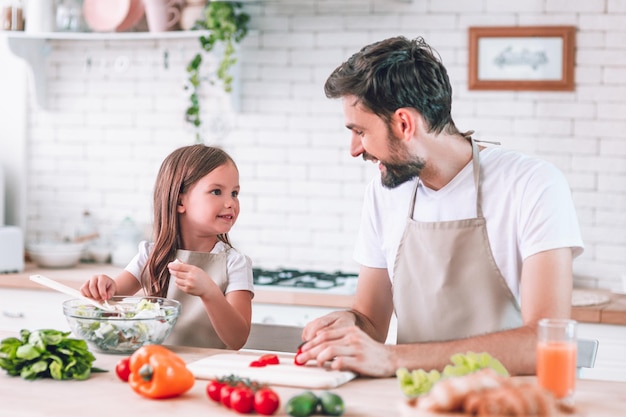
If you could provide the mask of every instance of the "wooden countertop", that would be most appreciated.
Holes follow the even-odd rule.
[[[205,393],[206,381],[198,379],[190,391],[179,397],[166,400],[150,400],[137,395],[128,385],[118,380],[114,370],[115,365],[122,356],[94,353],[96,357],[94,366],[110,371],[105,373],[95,373],[86,381],[57,381],[46,379],[27,381],[17,377],[11,377],[0,369],[0,391],[2,395],[0,416],[55,417],[81,414],[98,417],[151,415],[155,417],[177,415],[183,416],[204,415],[233,417],[239,414],[209,400]],[[344,416],[376,417],[385,416],[420,417],[435,416],[459,416],[459,414],[425,414],[408,405],[394,378],[358,378],[333,390],[343,398],[346,407]],[[585,416],[622,417],[626,408],[626,382],[578,380],[575,397],[576,412],[567,416]],[[210,349],[170,347],[188,363],[223,351]],[[275,416],[286,416],[284,406],[289,398],[302,392],[303,388],[283,387],[274,386],[281,400],[281,407]],[[18,334],[8,332],[0,332],[0,340]]]
[[[42,269],[31,263],[27,263],[23,272],[8,274],[0,274],[0,288],[31,289],[49,291],[49,289],[29,280],[29,276],[35,274],[43,275],[56,280],[77,289],[86,281],[95,274],[104,274],[114,277],[124,269],[108,264],[79,263],[75,268],[57,269]],[[270,290],[257,286],[255,290],[255,295],[253,302],[258,303],[313,306],[335,308],[347,308],[351,305],[353,296],[301,290],[292,291],[280,290]]]
[[[588,289],[584,291],[590,294],[598,296],[599,303],[594,305],[572,307],[572,318],[580,322],[587,323],[626,325],[626,294],[619,294],[606,290]]]

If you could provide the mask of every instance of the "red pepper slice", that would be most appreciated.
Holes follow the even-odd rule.
[[[253,360],[255,361],[250,362],[249,366],[252,367],[265,367],[267,364],[263,362],[258,360]]]
[[[265,354],[261,356],[260,356],[258,360],[266,365],[276,365],[280,363],[278,356],[275,354]]]
[[[298,361],[298,355],[302,353],[302,349],[301,346],[299,346],[296,353],[294,357],[294,364],[298,366],[303,366],[307,363]]]

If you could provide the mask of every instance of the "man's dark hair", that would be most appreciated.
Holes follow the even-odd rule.
[[[432,49],[421,37],[413,40],[402,37],[394,37],[366,46],[334,70],[327,80],[324,87],[327,98],[339,98],[350,95],[355,96],[362,105],[389,123],[392,115],[398,108],[414,108],[420,113],[428,125],[429,131],[439,133],[445,129],[447,133],[459,133],[451,117],[451,102],[452,90],[446,70],[438,57]]]

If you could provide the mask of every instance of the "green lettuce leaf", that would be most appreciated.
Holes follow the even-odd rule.
[[[401,368],[396,371],[396,375],[401,391],[408,397],[417,397],[428,393],[431,389],[433,385],[441,379],[466,375],[485,368],[491,368],[499,374],[507,377],[509,373],[500,361],[486,352],[480,353],[468,352],[466,353],[457,353],[450,358],[452,363],[445,366],[443,372],[435,370],[427,371],[420,369],[410,371],[406,368]]]

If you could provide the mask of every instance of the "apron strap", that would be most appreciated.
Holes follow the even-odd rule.
[[[409,205],[408,214],[407,213],[408,219],[412,219],[415,205],[417,190],[420,183],[420,178],[418,177],[412,193],[411,202]]]
[[[479,155],[478,146],[473,138],[470,138],[472,149],[472,153],[473,173],[474,181],[476,192],[476,211],[478,219],[483,217],[481,204],[480,181],[480,170]]]
[[[481,199],[480,168],[477,143],[487,143],[495,145],[499,145],[502,143],[495,141],[487,141],[474,139],[469,136],[469,139],[472,145],[473,163],[473,167],[474,179],[476,190],[476,207],[477,217],[482,218],[483,216],[482,212]]]

